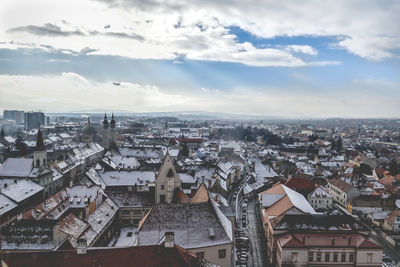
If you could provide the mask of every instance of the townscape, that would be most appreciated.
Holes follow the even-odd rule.
[[[158,114],[86,113],[46,114],[39,111],[5,110],[1,119],[0,152],[0,187],[1,261],[9,266],[128,266],[186,266],[397,266],[400,261],[400,119],[366,119],[258,120],[183,118]]]

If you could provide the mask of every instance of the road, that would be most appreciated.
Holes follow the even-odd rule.
[[[248,224],[244,230],[250,241],[250,248],[248,262],[248,266],[268,266],[266,258],[266,248],[264,236],[261,223],[261,218],[259,218],[259,214],[256,209],[256,198],[252,198],[248,203],[247,214]]]
[[[370,236],[378,243],[383,247],[383,252],[393,260],[397,265],[395,266],[400,266],[400,252],[398,249],[394,248],[385,241],[382,237],[380,231],[371,230]]]

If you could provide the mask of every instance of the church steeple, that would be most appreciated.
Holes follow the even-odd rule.
[[[105,113],[104,118],[103,125],[104,129],[108,129],[108,122],[106,114]]]
[[[47,166],[47,153],[46,148],[44,144],[43,137],[41,132],[40,129],[38,131],[36,144],[35,148],[33,152],[34,164],[35,168],[43,168]]]
[[[46,150],[44,143],[42,134],[40,128],[38,131],[36,144],[35,151],[41,151]]]
[[[112,113],[112,116],[110,124],[112,129],[116,128],[115,127],[114,113]]]

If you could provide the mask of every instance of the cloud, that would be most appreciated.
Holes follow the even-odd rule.
[[[300,53],[316,56],[318,54],[318,50],[308,45],[289,45],[284,49],[291,52]]]
[[[86,35],[84,33],[79,30],[69,31],[62,31],[60,27],[50,23],[46,23],[44,26],[40,26],[30,25],[17,27],[7,30],[7,32],[11,33],[26,32],[34,35],[43,36],[53,36],[58,37],[62,36],[63,37],[75,35],[80,36]]]
[[[291,90],[272,93],[272,90],[250,90],[243,89],[232,91],[221,91],[216,89],[202,88],[198,94],[190,94],[183,90],[179,92],[174,92],[149,84],[141,84],[129,81],[123,81],[120,86],[114,86],[111,81],[100,83],[89,80],[77,73],[66,72],[52,76],[0,75],[0,106],[4,109],[41,109],[47,112],[64,112],[80,110],[112,110],[116,108],[133,112],[152,112],[198,110],[239,114],[246,114],[280,116],[296,116],[300,115],[312,117],[365,117],[398,116],[398,97],[381,95],[378,90],[369,94],[352,93],[352,89],[348,87],[348,93],[344,95],[340,93],[320,94],[303,89],[301,93],[296,93]],[[381,108],[384,103],[385,108]]]
[[[204,88],[205,87],[201,88],[202,91],[206,93],[218,93],[221,91],[218,89],[214,89]]]
[[[235,1],[190,0],[186,1],[174,0],[163,1],[117,0],[73,0],[57,4],[50,0],[44,0],[31,6],[25,10],[20,9],[21,3],[17,4],[12,0],[5,0],[2,10],[3,24],[0,28],[0,40],[7,40],[0,47],[17,49],[24,43],[31,43],[35,48],[43,44],[67,52],[78,53],[87,47],[92,48],[91,55],[113,55],[137,59],[177,60],[179,56],[194,60],[218,61],[238,63],[253,66],[265,67],[270,66],[287,67],[320,66],[339,64],[338,60],[317,60],[309,61],[308,56],[318,57],[318,50],[311,44],[298,44],[294,38],[293,43],[277,45],[268,44],[268,39],[272,40],[277,37],[331,37],[333,44],[324,44],[331,49],[344,49],[348,52],[369,60],[377,61],[389,58],[398,58],[400,49],[400,33],[397,26],[397,15],[400,11],[400,3],[395,0],[381,2],[372,0],[306,1]],[[241,41],[238,36],[229,32],[229,27],[237,27],[256,37],[265,39],[264,47]],[[105,29],[103,25],[112,25],[112,31]],[[19,45],[8,43],[14,39]],[[18,10],[20,16],[12,16]]]
[[[145,13],[152,12],[159,14],[191,14],[195,11],[203,16],[206,23],[202,22],[199,24],[207,26],[207,18],[217,18],[220,24],[226,26],[237,26],[256,36],[264,38],[272,38],[282,36],[311,36],[315,37],[322,36],[338,36],[337,47],[345,49],[351,53],[370,60],[379,60],[399,56],[400,42],[400,34],[397,21],[400,10],[400,3],[395,0],[382,1],[368,0],[355,0],[321,1],[315,0],[301,1],[284,1],[266,0],[261,2],[255,1],[221,1],[205,0],[201,1],[193,0],[184,1],[174,0],[160,2],[153,0],[148,1],[132,0],[98,0],[114,8],[128,8],[132,10],[140,10]],[[347,37],[340,40],[343,36]]]

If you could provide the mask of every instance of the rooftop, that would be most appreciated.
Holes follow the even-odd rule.
[[[33,159],[25,158],[8,158],[3,164],[0,168],[0,177],[28,177],[33,167]]]
[[[232,243],[224,227],[222,222],[213,207],[211,201],[192,204],[157,204],[144,220],[139,229],[139,245],[144,245],[157,244],[163,237],[166,232],[174,232],[175,238],[175,242],[179,245],[185,248],[197,248]],[[213,229],[214,235],[210,236],[210,229]]]
[[[29,180],[24,179],[24,180],[17,181],[17,183],[12,184],[2,189],[2,194],[3,194],[14,201],[18,203],[19,203],[28,198],[43,190],[43,187]]]
[[[87,254],[77,255],[76,250],[70,250],[42,252],[10,253],[4,254],[3,259],[8,265],[13,267],[26,266],[36,267],[47,266],[68,267],[72,266],[77,267],[96,266],[119,267],[127,266],[134,267],[142,267],[146,266],[153,267],[161,266],[178,267],[190,267],[213,266],[202,259],[200,259],[194,254],[178,246],[167,248],[162,245],[153,245],[151,246],[142,246],[122,248],[88,248]]]
[[[144,185],[147,183],[153,183],[155,180],[155,172],[151,171],[108,171],[110,172],[98,173],[106,186],[125,186]]]

